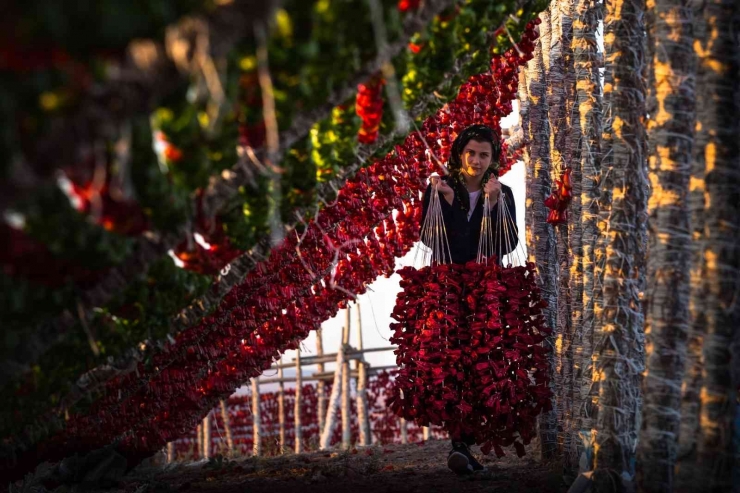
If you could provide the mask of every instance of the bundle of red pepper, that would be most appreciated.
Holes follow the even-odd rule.
[[[403,13],[415,10],[419,8],[421,0],[399,0],[398,5],[398,10]]]
[[[501,268],[496,263],[486,264],[470,262],[465,265],[436,265],[418,270],[408,267],[401,270],[402,281],[393,316],[399,323],[392,324],[394,335],[390,342],[397,344],[397,363],[400,367],[391,401],[392,409],[399,415],[420,425],[441,424],[453,436],[472,434],[484,453],[494,450],[497,456],[504,456],[503,447],[513,445],[520,456],[535,433],[537,415],[550,407],[549,375],[547,371],[546,350],[541,344],[549,330],[544,325],[540,292],[534,281],[534,266]]]
[[[552,192],[545,200],[544,203],[550,210],[547,218],[547,222],[554,225],[561,224],[566,224],[568,220],[567,210],[572,200],[572,182],[571,175],[573,169],[569,167],[565,167],[561,174],[560,179],[555,179]]]
[[[362,124],[358,134],[358,142],[365,144],[372,144],[377,138],[381,120],[383,113],[383,104],[382,91],[385,81],[381,76],[377,75],[371,78],[367,83],[358,85],[358,90],[356,98],[356,113],[362,120]]]

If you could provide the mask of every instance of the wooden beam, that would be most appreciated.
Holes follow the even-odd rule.
[[[302,421],[301,410],[302,388],[302,383],[301,352],[300,347],[296,351],[297,356],[296,359],[296,382],[294,406],[295,430],[295,453],[302,453]]]
[[[260,400],[259,382],[257,378],[252,378],[252,405],[253,427],[253,456],[260,456],[262,451],[261,446],[261,423]]]
[[[322,379],[317,382],[317,410],[319,434],[321,436],[325,419],[326,407],[327,399],[326,394],[325,383]],[[323,347],[323,337],[322,328],[316,329],[316,349],[317,357],[321,358],[324,354]],[[317,369],[318,373],[323,373],[325,369],[324,363],[317,363]]]
[[[371,445],[370,427],[369,418],[367,410],[367,397],[366,392],[367,374],[366,370],[367,366],[363,359],[357,359],[356,363],[358,375],[357,380],[357,393],[356,402],[359,433],[359,443],[364,446]],[[355,308],[355,323],[358,339],[357,344],[358,352],[363,352],[363,341],[360,304],[358,303]]]
[[[212,425],[211,419],[210,412],[203,418],[202,425],[203,432],[202,451],[202,457],[208,460],[211,456],[211,423]]]
[[[231,427],[230,420],[225,399],[220,399],[220,407],[226,438],[229,456],[234,453],[234,447],[233,436]]]
[[[279,384],[278,395],[278,411],[279,433],[279,444],[281,453],[283,452],[285,445],[285,410],[284,387],[284,375],[282,365],[279,366],[278,373]]]
[[[350,448],[351,443],[351,425],[350,402],[350,366],[348,358],[344,357],[343,359],[342,378],[341,383],[342,387],[341,402],[342,432],[342,448],[346,450]],[[350,341],[351,319],[351,307],[348,305],[345,311],[346,318],[343,330],[342,345],[340,350],[345,354],[349,347]]]

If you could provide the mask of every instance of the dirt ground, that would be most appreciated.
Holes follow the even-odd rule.
[[[543,464],[536,460],[536,452],[528,449],[528,455],[520,459],[513,454],[497,460],[494,456],[480,458],[489,471],[459,478],[446,468],[446,458],[449,448],[449,442],[433,440],[422,444],[379,446],[355,449],[347,452],[317,452],[274,457],[223,459],[219,457],[208,462],[184,463],[165,466],[141,466],[126,477],[111,493],[164,493],[173,492],[196,493],[297,493],[339,492],[364,493],[489,492],[548,493],[561,493],[567,490],[556,465]]]

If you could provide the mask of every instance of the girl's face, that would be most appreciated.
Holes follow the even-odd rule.
[[[477,178],[481,178],[491,165],[492,157],[492,145],[488,142],[482,142],[471,140],[466,145],[461,153],[462,171],[466,176]]]

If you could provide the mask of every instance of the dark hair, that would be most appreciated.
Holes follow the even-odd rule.
[[[462,177],[462,153],[466,145],[472,140],[479,142],[487,142],[491,144],[492,151],[491,160],[491,165],[484,175],[482,183],[485,184],[491,175],[498,176],[498,168],[501,150],[500,140],[492,129],[485,125],[475,124],[467,127],[458,135],[453,143],[447,167],[450,173],[448,182],[460,199],[465,210],[469,210],[470,206],[469,201],[469,196]]]

